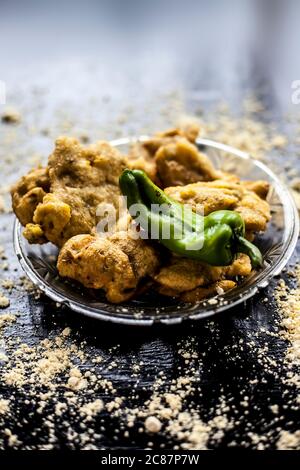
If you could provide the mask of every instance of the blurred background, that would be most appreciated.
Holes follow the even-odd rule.
[[[148,133],[172,126],[184,115],[194,115],[203,122],[210,122],[207,112],[212,112],[212,120],[216,121],[221,104],[237,117],[242,112],[245,99],[255,96],[259,103],[255,119],[277,128],[286,135],[290,133],[290,127],[287,123],[287,114],[299,115],[300,105],[292,104],[292,83],[300,78],[300,64],[298,48],[300,3],[296,0],[229,0],[150,0],[78,0],[42,1],[0,0],[0,82],[6,86],[6,104],[0,104],[0,116],[8,106],[21,115],[18,126],[0,126],[1,149],[0,156],[6,163],[3,170],[10,183],[27,168],[45,162],[53,147],[53,141],[60,134],[73,135],[85,142]],[[215,133],[207,134],[252,152],[249,140],[232,141]],[[226,128],[227,134],[242,134],[246,124],[240,123],[241,129]],[[257,129],[256,124],[249,132],[267,133],[266,129]],[[291,150],[293,158],[297,158],[293,146]],[[264,145],[262,149],[265,153],[270,150]],[[222,128],[225,122],[213,126]]]
[[[129,96],[134,99],[145,93],[154,95],[162,91],[180,88],[186,91],[187,98],[203,102],[222,98],[237,103],[247,90],[253,91],[266,100],[285,109],[290,103],[292,81],[300,77],[299,45],[299,24],[300,3],[296,0],[232,0],[228,1],[212,0],[145,0],[99,0],[73,1],[0,0],[0,34],[1,54],[0,79],[7,83],[8,99],[18,89],[31,84],[47,85],[54,93],[63,93],[65,98],[80,100],[80,95],[92,94],[97,90],[102,94],[113,94],[120,103]]]

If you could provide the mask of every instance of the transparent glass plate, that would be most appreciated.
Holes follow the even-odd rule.
[[[291,256],[297,241],[299,230],[298,213],[293,199],[288,190],[271,170],[261,162],[251,158],[248,154],[220,143],[204,139],[197,139],[197,144],[200,150],[206,153],[216,167],[222,170],[233,172],[242,179],[253,180],[265,179],[272,185],[267,198],[271,207],[272,219],[266,232],[256,238],[255,242],[262,251],[264,258],[264,265],[262,269],[253,273],[236,287],[221,296],[216,296],[213,302],[202,301],[196,304],[190,304],[179,302],[175,299],[159,295],[153,291],[121,305],[115,305],[107,302],[103,293],[97,290],[86,289],[78,284],[61,279],[58,275],[56,267],[57,248],[50,243],[43,245],[30,245],[22,235],[22,227],[17,220],[14,229],[14,247],[22,267],[29,278],[42,292],[55,301],[65,305],[72,310],[93,318],[118,323],[140,325],[150,325],[155,323],[174,324],[179,323],[185,319],[196,320],[214,315],[245,301],[267,285],[270,279],[281,272]],[[125,153],[129,145],[138,140],[124,138],[111,143]],[[142,142],[148,137],[144,136],[139,138]]]

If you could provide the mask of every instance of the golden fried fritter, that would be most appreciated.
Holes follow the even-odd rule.
[[[212,187],[198,183],[185,186],[173,186],[165,189],[166,194],[175,200],[184,204],[191,204],[196,211],[198,205],[199,211],[203,211],[203,214],[206,215],[217,210],[229,209],[230,210],[236,207],[241,197],[241,192],[237,190],[224,188]]]
[[[151,179],[164,187],[169,185],[178,184],[184,184],[205,179],[203,174],[196,176],[194,172],[199,172],[200,165],[204,173],[209,170],[205,167],[212,167],[205,156],[201,155],[193,145],[199,133],[199,125],[190,119],[182,122],[180,126],[155,135],[144,142],[138,142],[133,144],[130,149],[128,155],[128,167],[132,169],[140,169],[146,172]],[[172,158],[166,151],[157,158],[158,151],[162,148],[168,147],[170,145],[176,149],[172,154]],[[191,159],[194,163],[194,168],[188,169]],[[184,143],[190,146],[190,153],[185,148]],[[194,179],[188,179],[187,171]],[[183,142],[182,146],[176,146],[178,142]],[[189,155],[192,151],[193,155]]]
[[[180,300],[189,303],[195,303],[212,296],[217,294],[224,293],[229,290],[230,290],[236,286],[235,282],[231,280],[222,280],[205,287],[199,287],[191,291],[187,291],[180,295]]]
[[[196,146],[186,139],[182,138],[168,144],[160,146],[155,155],[155,159],[157,167],[157,171],[159,179],[164,187],[168,186],[187,185],[185,184],[201,181],[209,181],[221,177],[221,173],[216,170],[206,155],[200,153]]]
[[[144,147],[154,156],[158,149],[163,146],[172,143],[176,142],[178,140],[184,139],[192,143],[194,143],[199,133],[200,128],[198,124],[191,120],[187,120],[183,122],[177,127],[170,129],[166,131],[157,133],[152,137],[147,140],[143,143]]]
[[[226,209],[238,211],[244,220],[247,232],[256,232],[266,230],[266,225],[271,216],[269,204],[254,192],[249,190],[242,182],[235,183],[224,180],[216,180],[209,182],[202,182],[191,184],[184,186],[170,187],[165,189],[166,194],[178,202],[191,205],[196,210],[202,211],[206,215],[214,211]]]
[[[221,280],[233,278],[237,276],[246,276],[250,274],[251,270],[251,262],[248,256],[244,254],[240,254],[234,262],[229,266],[222,267],[212,266],[195,260],[173,256],[169,265],[162,267],[158,273],[154,277],[159,292],[164,295],[177,296],[183,292],[190,291],[200,287],[207,286]]]
[[[35,187],[36,179],[35,170],[21,180],[12,190],[12,196],[14,203],[14,210],[23,225],[29,224],[26,228],[24,234],[29,241],[36,240],[36,232],[43,230],[43,235],[39,238],[40,242],[47,240],[61,247],[68,239],[75,235],[85,233],[93,233],[99,219],[96,213],[99,203],[108,203],[117,208],[121,194],[118,183],[119,176],[126,167],[126,160],[118,151],[106,142],[99,142],[93,146],[83,147],[77,139],[62,137],[56,140],[55,150],[49,158],[47,173],[47,185],[45,193],[43,187]],[[34,227],[35,223],[39,227]]]
[[[43,244],[48,242],[48,241],[45,237],[44,232],[40,225],[32,223],[27,223],[23,231],[23,236],[27,239],[29,243],[34,244]]]
[[[34,224],[27,224],[23,235],[27,237],[28,241],[32,241],[33,234],[30,232],[36,233],[38,227],[42,232],[45,239],[57,245],[58,245],[58,240],[62,239],[65,228],[70,222],[71,216],[71,207],[54,194],[52,193],[48,193],[44,197],[42,202],[37,207],[34,213],[33,218]],[[42,236],[40,238],[42,241]]]
[[[259,180],[255,181],[244,181],[240,183],[247,189],[256,193],[260,198],[265,199],[266,199],[267,196],[270,188],[270,186],[269,182],[262,180]]]
[[[142,170],[153,180],[151,181],[157,182],[157,172],[156,163],[153,155],[145,146],[142,142],[137,142],[131,145],[127,157],[127,167],[130,169],[137,169]]]
[[[28,223],[32,222],[34,212],[38,204],[42,202],[43,198],[49,190],[50,184],[48,172],[48,168],[38,168],[33,170],[32,170],[26,175],[20,178],[20,180],[11,188],[12,200],[12,206],[14,211],[21,223],[24,226]]]
[[[139,284],[142,279],[154,274],[159,265],[159,255],[155,249],[144,241],[140,239],[134,240],[129,237],[127,232],[119,232],[108,238],[101,238],[97,236],[85,235],[77,235],[68,240],[61,250],[59,256],[57,265],[60,276],[76,280],[80,282],[86,287],[96,289],[104,289],[108,300],[113,303],[119,303],[128,300],[134,295]]]
[[[237,206],[236,205],[235,211],[240,213],[245,223],[246,231],[251,232],[265,231],[267,224],[271,217],[269,204],[254,193],[249,191],[247,191]]]
[[[241,253],[237,257],[232,264],[223,268],[223,272],[225,277],[229,279],[231,279],[235,278],[239,276],[241,277],[245,277],[249,275],[251,273],[252,267],[250,258],[246,254]]]

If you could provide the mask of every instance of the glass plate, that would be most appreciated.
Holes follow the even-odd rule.
[[[50,243],[43,245],[30,245],[22,235],[22,228],[19,222],[15,221],[14,234],[14,244],[15,250],[22,267],[32,282],[49,297],[55,301],[65,305],[72,310],[93,318],[119,323],[138,325],[150,325],[156,323],[175,324],[187,319],[197,320],[211,316],[228,309],[252,297],[258,290],[267,286],[270,278],[279,274],[287,263],[293,252],[297,241],[299,230],[298,213],[293,199],[288,190],[268,167],[261,162],[252,158],[246,153],[220,143],[204,139],[197,139],[197,144],[200,150],[206,153],[216,167],[226,171],[232,171],[242,179],[253,180],[263,179],[269,181],[271,187],[267,199],[271,207],[272,219],[265,233],[257,237],[255,242],[262,251],[264,258],[264,267],[257,272],[253,273],[235,288],[221,296],[216,296],[213,302],[202,301],[196,304],[190,304],[179,302],[175,299],[162,296],[152,291],[139,298],[120,305],[111,304],[107,302],[103,293],[97,290],[86,289],[74,282],[65,281],[59,277],[56,268],[57,248]],[[138,140],[146,140],[147,136],[143,136],[138,139],[121,139],[110,142],[122,152],[126,152],[129,145]]]

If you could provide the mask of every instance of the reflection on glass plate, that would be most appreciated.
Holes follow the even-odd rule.
[[[22,235],[22,227],[17,220],[14,229],[14,244],[16,253],[24,270],[33,283],[48,296],[55,301],[63,304],[75,311],[87,316],[103,320],[126,324],[143,325],[150,325],[154,323],[172,324],[179,323],[184,319],[201,319],[225,310],[246,300],[252,296],[260,289],[267,285],[271,277],[279,274],[288,261],[295,247],[299,231],[298,213],[293,200],[289,192],[269,168],[259,161],[253,159],[243,152],[225,145],[204,139],[197,139],[198,148],[207,154],[217,168],[227,171],[232,171],[242,179],[253,180],[263,179],[270,182],[271,187],[268,198],[272,213],[272,220],[269,224],[267,232],[256,238],[255,242],[259,247],[263,254],[265,262],[262,269],[254,273],[232,290],[217,298],[212,302],[202,301],[194,305],[183,303],[168,297],[161,296],[155,292],[150,292],[139,298],[120,305],[109,304],[102,292],[84,288],[76,283],[63,280],[59,277],[56,268],[57,248],[50,243],[43,245],[30,245]],[[111,143],[125,153],[130,143],[137,139],[119,139]],[[139,139],[145,140],[146,136]]]

